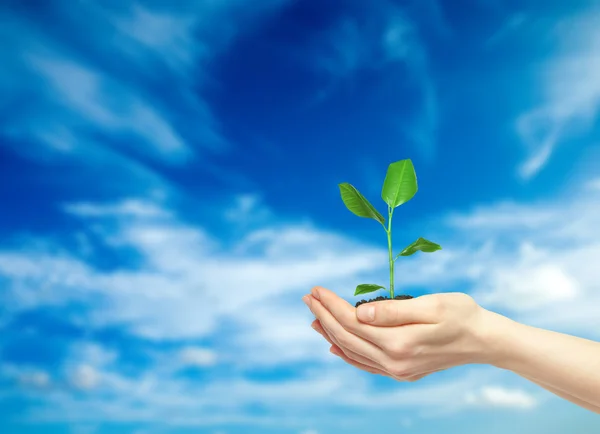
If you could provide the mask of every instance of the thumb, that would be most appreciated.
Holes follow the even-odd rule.
[[[418,298],[407,300],[394,300],[378,301],[361,304],[356,310],[356,314],[359,321],[379,326],[396,326],[419,323],[436,323],[436,319],[432,311],[422,299]]]

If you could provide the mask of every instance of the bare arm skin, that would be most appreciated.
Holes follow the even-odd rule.
[[[390,374],[381,370],[360,363],[346,356],[342,349],[337,346],[327,334],[320,324],[318,320],[315,320],[312,325],[313,329],[322,335],[331,345],[330,352],[344,360],[347,363],[369,373],[381,375],[393,378]],[[519,375],[522,377],[532,382],[565,400],[572,402],[576,405],[596,413],[600,413],[600,407],[598,407],[574,397],[564,392],[525,375]],[[402,380],[411,382],[416,381],[430,374],[430,373]]]
[[[600,405],[600,343],[577,337],[521,324],[495,313],[487,311],[489,326],[487,331],[492,364],[497,367],[509,370],[531,380],[554,393],[577,404],[597,412]]]
[[[532,382],[565,400],[569,401],[576,405],[596,413],[600,414],[600,407],[594,405],[575,397],[553,387],[543,383],[535,379],[529,377],[525,375],[519,375]]]
[[[600,413],[600,343],[524,325],[482,308],[469,296],[460,293],[438,294],[400,301],[383,301],[365,304],[356,309],[330,291],[317,287],[304,299],[318,320],[317,330],[332,344],[332,352],[358,368],[404,381],[414,381],[432,373],[455,366],[473,363],[488,364],[514,372],[559,396],[589,410]]]

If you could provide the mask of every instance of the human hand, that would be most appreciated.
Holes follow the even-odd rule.
[[[331,353],[339,357],[347,363],[357,368],[370,373],[390,377],[400,381],[413,382],[431,373],[422,374],[410,377],[401,378],[396,376],[389,372],[384,371],[382,367],[378,368],[370,365],[366,365],[348,357],[340,347],[334,343],[332,339],[322,327],[319,320],[315,319],[311,325],[311,327],[324,337],[331,345],[330,350]]]
[[[332,345],[331,351],[358,368],[405,381],[413,381],[431,373],[451,367],[472,363],[489,363],[492,351],[486,333],[488,311],[478,306],[472,298],[465,294],[453,293],[428,295],[409,300],[395,301],[381,301],[365,304],[356,309],[333,293],[317,286],[311,293],[303,298],[317,318],[314,326]]]

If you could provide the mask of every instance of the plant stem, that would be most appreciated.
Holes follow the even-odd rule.
[[[394,299],[394,263],[392,245],[392,222],[393,208],[388,207],[388,227],[386,231],[388,240],[389,261],[390,273],[390,285],[389,289],[390,295],[390,299]]]

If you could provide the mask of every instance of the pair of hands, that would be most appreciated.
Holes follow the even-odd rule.
[[[487,335],[486,310],[482,308],[468,295],[460,293],[451,293],[427,295],[407,300],[392,300],[367,303],[355,308],[331,291],[321,287],[315,287],[303,299],[316,318],[311,326],[331,344],[330,351],[348,363],[364,371],[391,377],[400,381],[415,381],[429,374],[455,366],[473,363],[492,363]]]

